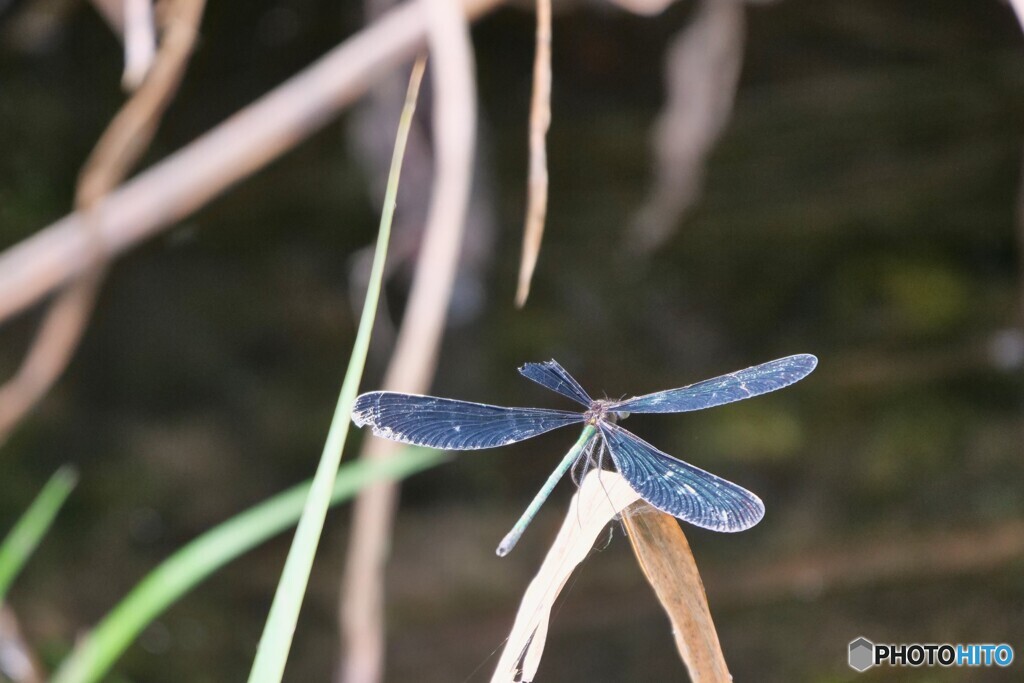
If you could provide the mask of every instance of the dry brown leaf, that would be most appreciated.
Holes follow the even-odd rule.
[[[491,681],[495,683],[518,681],[532,681],[536,675],[544,649],[551,610],[555,601],[575,567],[587,557],[596,539],[610,520],[639,499],[638,495],[618,473],[605,471],[593,470],[585,478],[571,502],[561,528],[538,572],[525,592],[513,627]]]
[[[655,509],[641,500],[627,509],[623,515],[623,522],[639,564],[670,619],[677,647],[694,683],[706,683],[732,680],[725,662],[697,566],[685,536],[675,518]]]

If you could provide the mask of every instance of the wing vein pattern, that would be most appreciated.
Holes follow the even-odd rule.
[[[538,363],[527,363],[519,368],[519,372],[525,377],[543,386],[583,405],[589,407],[593,400],[578,382],[556,361],[552,360]]]
[[[811,372],[817,364],[817,358],[809,354],[800,354],[775,360],[743,370],[703,381],[681,388],[662,391],[628,399],[609,405],[609,410],[643,413],[672,413],[699,410],[741,400],[780,389],[800,380]]]
[[[644,500],[660,510],[697,526],[720,532],[737,532],[755,526],[764,516],[764,505],[756,495],[735,484],[664,453],[620,426],[601,421],[599,427],[616,468]]]
[[[518,442],[554,429],[583,421],[584,417],[582,413],[551,409],[506,407],[428,396],[422,396],[393,392],[369,392],[358,397],[353,407],[352,418],[357,426],[369,425],[376,436],[409,444],[454,450],[472,450],[490,448]]]

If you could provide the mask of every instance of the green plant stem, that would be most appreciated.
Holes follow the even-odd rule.
[[[50,527],[58,512],[77,483],[77,473],[73,467],[65,465],[55,472],[0,545],[0,604],[2,604],[10,585],[23,567]]]
[[[294,524],[301,514],[311,486],[308,481],[276,495],[204,533],[177,551],[143,579],[85,638],[80,639],[71,655],[61,665],[50,683],[88,683],[102,679],[113,664],[142,631],[164,610],[218,569],[247,551]],[[397,457],[376,461],[357,461],[341,468],[331,494],[331,505],[345,501],[365,486],[383,479],[403,478],[442,462],[447,457],[444,452],[410,447]]]
[[[350,424],[350,413],[359,387],[379,298],[385,260],[395,206],[400,170],[425,62],[425,58],[419,58],[413,67],[405,104],[400,120],[384,202],[378,238],[367,292],[357,334],[335,412],[302,517],[299,522],[256,654],[249,678],[249,683],[278,683],[282,677],[329,503],[329,499]]]

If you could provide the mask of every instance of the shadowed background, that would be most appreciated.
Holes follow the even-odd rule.
[[[752,531],[728,537],[685,527],[703,575],[727,660],[737,680],[845,680],[857,677],[846,665],[846,643],[861,634],[877,642],[1008,642],[1024,657],[1024,601],[1022,311],[1019,210],[1024,108],[1020,26],[1001,2],[790,1],[748,8],[743,68],[730,121],[709,160],[700,198],[659,248],[641,255],[629,228],[654,179],[649,133],[663,99],[665,49],[695,11],[686,1],[646,20],[600,4],[556,11],[548,225],[530,300],[523,311],[513,309],[524,196],[534,17],[518,9],[503,9],[474,27],[481,110],[481,151],[463,271],[433,393],[511,405],[569,407],[514,372],[523,361],[557,358],[592,394],[618,397],[673,387],[792,353],[814,352],[822,363],[807,380],[781,393],[704,413],[629,418],[629,428],[666,451],[748,487],[765,499],[767,518]],[[116,262],[84,341],[66,376],[0,452],[0,527],[5,530],[56,466],[76,462],[83,481],[10,597],[30,641],[52,662],[154,564],[205,528],[311,474],[355,329],[356,253],[374,238],[378,214],[365,113],[354,112],[174,230]],[[469,454],[405,483],[388,578],[388,680],[487,680],[523,588],[559,523],[571,488],[564,483],[514,553],[499,561],[492,550],[574,438],[560,431],[507,449]],[[119,102],[120,47],[89,7],[73,8],[39,36],[23,30],[26,4],[0,5],[0,237],[6,247],[66,212],[81,162]],[[292,2],[212,3],[203,22],[203,40],[149,158],[174,150],[308,63],[361,24],[360,6],[299,0]],[[616,528],[609,548],[592,556],[553,619],[541,680],[676,680],[684,676],[665,618]],[[234,681],[247,669],[288,544],[282,537],[225,569],[168,612],[116,668],[125,681]],[[287,672],[288,680],[328,680],[337,657],[335,614],[348,511],[331,516]],[[36,320],[29,314],[5,329],[0,361],[11,372]],[[388,352],[385,324],[363,386],[377,387]],[[901,680],[968,680],[961,670],[901,670]],[[401,313],[408,277],[400,268],[387,291],[390,316]],[[395,245],[415,252],[415,235],[404,234]],[[406,175],[402,192],[425,191]],[[422,217],[398,215],[413,231]]]

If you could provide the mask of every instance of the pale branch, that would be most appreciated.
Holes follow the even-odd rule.
[[[426,46],[427,25],[426,3],[418,0],[399,6],[322,57],[317,62],[182,149],[138,175],[105,198],[98,206],[95,238],[109,260],[191,214],[241,180],[259,170],[330,122],[339,112],[360,96],[376,78],[406,61]],[[84,272],[89,266],[93,239],[84,228],[84,214],[74,212],[0,253],[0,322],[12,317]],[[471,20],[497,7],[501,0],[464,0],[460,7]]]

